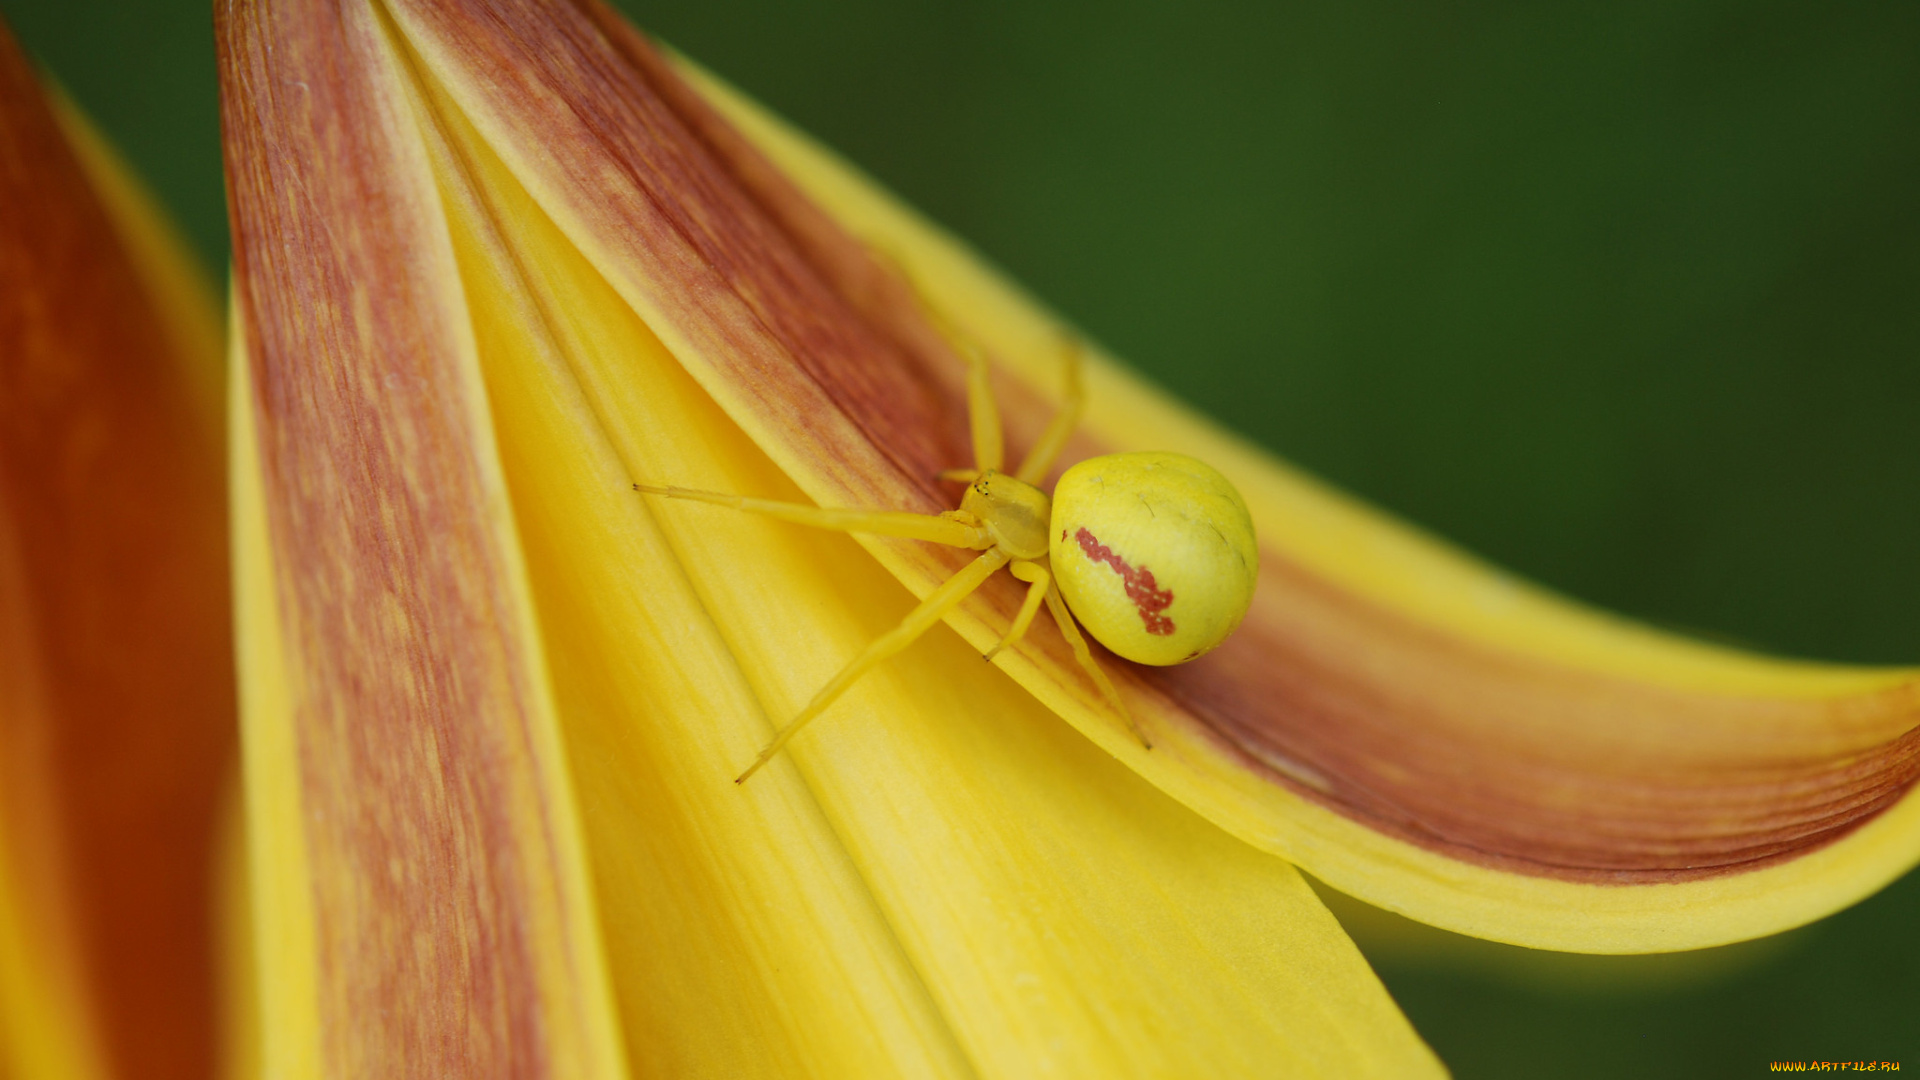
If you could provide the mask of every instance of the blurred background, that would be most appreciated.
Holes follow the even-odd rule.
[[[622,2],[631,17],[869,170],[1141,370],[1222,422],[1310,470],[1488,558],[1571,596],[1653,622],[1769,651],[1876,664],[1920,659],[1920,4],[1670,0],[1594,9],[1542,4],[1005,2]],[[1778,1060],[1920,1060],[1920,874],[1813,928],[1730,949],[1654,958],[1564,958],[1465,940],[1337,902],[1337,909],[1418,1028],[1460,1076],[1747,1076]],[[209,6],[192,0],[0,0],[0,14],[169,203],[213,269],[224,272],[227,248]]]

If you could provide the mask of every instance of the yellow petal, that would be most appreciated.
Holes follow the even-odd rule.
[[[1293,858],[1344,890],[1443,926],[1523,944],[1603,952],[1693,947],[1775,931],[1835,910],[1911,866],[1920,847],[1909,809],[1892,810],[1920,768],[1910,674],[1834,669],[1744,657],[1622,626],[1540,595],[1315,486],[1200,422],[1104,364],[1090,380],[1095,406],[1079,450],[1169,448],[1216,463],[1248,494],[1264,544],[1262,588],[1245,627],[1217,653],[1179,669],[1115,668],[1160,748],[1139,748],[1076,670],[1057,634],[1037,633],[1006,664],[1032,692],[1150,780],[1243,838]],[[936,305],[989,345],[1015,374],[1007,412],[1016,438],[1031,438],[1047,412],[1058,329],[956,250],[797,141],[740,117],[834,217],[821,213],[606,18],[599,26],[674,106],[644,107],[613,95],[579,109],[579,88],[604,84],[615,69],[583,29],[559,58],[484,39],[457,16],[426,6],[408,22],[435,70],[464,70],[455,92],[485,138],[703,387],[807,495],[822,503],[939,509],[933,474],[966,458],[958,367],[884,264],[840,231],[835,219],[909,269]],[[663,205],[655,195],[690,167],[682,155],[647,156],[650,136],[681,129],[729,167],[739,186],[695,187],[684,204]],[[875,541],[867,546],[917,594],[957,568],[955,556],[920,545]],[[989,643],[1013,612],[1017,590],[1000,585],[953,621],[975,644]],[[547,149],[552,142],[595,147],[623,165],[618,172]]]
[[[313,927],[356,915],[395,927],[419,924],[403,897],[329,897],[322,872],[377,888],[377,855],[419,829],[460,828],[486,808],[451,798],[416,814],[394,782],[432,783],[454,768],[482,791],[500,783],[460,755],[355,754],[302,700],[350,680],[334,667],[354,655],[355,715],[376,730],[400,717],[418,682],[379,683],[407,646],[510,633],[545,660],[523,683],[553,714],[569,768],[543,772],[577,805],[598,901],[599,939],[633,1070],[664,1075],[1164,1074],[1169,1071],[1406,1076],[1438,1071],[1358,954],[1291,867],[1234,841],[1121,769],[943,629],[848,696],[833,722],[743,788],[731,780],[781,717],[913,601],[849,541],[764,522],[651,511],[628,487],[641,472],[781,496],[791,483],[686,371],[695,348],[764,365],[732,391],[750,395],[815,377],[764,334],[761,317],[796,319],[805,333],[870,340],[877,335],[686,128],[657,65],[606,40],[623,31],[561,3],[482,12],[459,4],[390,4],[395,46],[364,8],[337,16],[351,32],[317,47],[303,36],[336,16],[284,15],[280,27],[227,25],[229,128],[254,385],[244,390],[262,460],[238,481],[245,622],[249,772],[262,916],[263,977],[319,986],[265,1009],[266,1049],[328,1057],[326,1018],[344,1016],[339,940]],[[536,137],[551,160],[631,200],[636,168],[654,182],[647,255],[610,273],[513,161]],[[402,643],[311,630],[322,604],[378,613],[376,599],[335,599],[376,569],[407,596],[416,634]],[[475,70],[513,86],[520,100],[609,123],[599,136],[508,126],[472,98]],[[673,229],[710,230],[730,255],[771,269],[822,302],[807,311],[768,298],[674,240]],[[424,580],[515,590],[524,564],[528,598],[503,614],[471,615],[419,590]],[[829,424],[865,460],[890,468],[826,394],[773,405],[790,422]],[[398,803],[353,836],[315,840],[314,824],[378,795]],[[416,535],[419,504],[432,504],[432,558],[388,555],[385,534]],[[484,519],[494,556],[470,557],[472,520]],[[511,1012],[541,989],[523,981],[502,1003]],[[363,538],[385,561],[367,560],[335,533]],[[450,986],[417,983],[418,1001],[442,1001]],[[826,462],[858,483],[861,459]],[[311,505],[340,472],[342,497]],[[570,86],[542,84],[559,69],[583,78]],[[500,483],[472,483],[498,456]]]
[[[613,1078],[624,1071],[542,651],[495,451],[451,247],[402,82],[374,9],[313,4],[221,10],[220,24],[230,185],[236,225],[235,496],[241,587],[243,714],[261,990],[261,1054],[277,1067],[312,1075],[543,1075]]]
[[[1873,892],[1920,861],[1920,681],[1911,669],[1868,669],[1775,660],[1678,639],[1564,601],[1497,571],[1312,481],[1183,410],[1109,360],[1094,358],[1084,453],[1147,448],[1183,451],[1221,468],[1246,495],[1263,548],[1261,589],[1243,630],[1215,653],[1182,669],[1133,669],[1130,682],[1157,742],[1151,754],[1131,743],[1057,661],[1013,669],[1017,678],[1148,779],[1248,842],[1282,854],[1349,894],[1443,927],[1515,944],[1601,953],[1695,948],[1773,933],[1823,916]],[[707,76],[688,74],[773,163],[849,229],[902,261],[934,302],[983,342],[1044,403],[1056,382],[1058,323],[965,250],[833,158]],[[916,588],[927,572],[897,560],[888,564]],[[961,626],[971,641],[991,640],[992,625]]]
[[[142,192],[77,115],[44,97],[30,67],[0,29],[0,289],[0,1075],[42,1077],[205,1076],[215,1058],[211,907],[216,811],[231,768],[233,716],[217,407],[218,332],[204,280]]]
[[[835,720],[843,739],[815,737],[805,774],[872,895],[854,909],[901,949],[916,975],[964,1056],[989,1074],[1017,1073],[1045,1061],[1070,1074],[1156,1074],[1171,1068],[1403,1075],[1432,1065],[1331,920],[1289,868],[1238,845],[1148,789],[1073,735],[957,640],[944,635],[862,684]],[[634,543],[634,524],[589,530],[587,521],[649,522],[642,503],[622,496],[630,476],[661,469],[700,485],[791,494],[789,485],[745,439],[478,142],[469,138],[464,156],[489,198],[486,214],[518,266],[467,272],[476,311],[526,313],[509,325],[493,324],[492,396],[547,624],[556,639],[598,624],[567,651],[583,664],[661,664],[653,684],[698,672],[688,641],[632,631],[663,618],[663,598],[691,588],[713,620],[732,661],[706,679],[752,686],[766,711],[744,696],[717,710],[671,709],[653,723],[674,722],[644,754],[610,731],[574,750],[624,786],[679,744],[707,744],[680,779],[691,807],[596,819],[607,855],[664,842],[633,833],[637,822],[698,821],[707,844],[654,865],[683,867],[667,891],[719,899],[755,880],[754,861],[788,865],[795,849],[832,838],[795,836],[781,818],[813,821],[820,811],[783,765],[740,790],[725,782],[767,737],[770,720],[794,711],[855,651],[901,618],[912,600],[845,539],[692,510],[658,514],[661,536]],[[728,1002],[672,1007],[639,952],[615,970],[646,971],[650,986],[623,993],[647,1028],[681,1027]],[[857,953],[841,945],[837,964],[798,954],[782,965],[789,981],[812,975],[831,994]],[[851,1056],[812,1062],[819,1074],[871,1071]],[[765,817],[722,837],[715,826],[758,804]],[[817,934],[859,926],[822,903]],[[815,1038],[848,1025],[814,1004]],[[768,904],[727,912],[733,922],[766,923]],[[608,910],[646,888],[602,885]],[[582,618],[624,594],[624,617]],[[809,1001],[792,985],[769,988],[772,1002]],[[649,697],[643,682],[595,710]],[[749,1063],[704,1061],[689,1050],[690,1060],[727,1074]],[[659,920],[652,935],[685,933],[683,920]],[[550,330],[552,342],[514,341],[531,327]],[[560,453],[567,432],[588,445]]]

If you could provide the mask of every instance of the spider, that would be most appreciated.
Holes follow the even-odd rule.
[[[1080,666],[1146,749],[1152,746],[1081,635],[1078,623],[1111,651],[1129,661],[1164,666],[1192,660],[1218,645],[1239,625],[1251,602],[1258,563],[1251,520],[1240,494],[1215,469],[1187,456],[1165,452],[1123,453],[1087,459],[1064,472],[1051,497],[1037,486],[1050,471],[1078,423],[1085,401],[1079,345],[1066,343],[1064,402],[1015,473],[1003,473],[1003,438],[984,351],[956,340],[969,362],[967,393],[974,468],[942,471],[939,478],[968,485],[958,509],[935,515],[901,511],[827,508],[670,486],[632,484],[637,492],[726,506],[817,528],[909,538],[983,552],[921,601],[902,622],[845,665],[771,741],[734,782],[744,783],[864,674],[926,633],[1003,566],[1029,587],[1003,638],[983,656],[988,660],[1020,641],[1044,601]]]

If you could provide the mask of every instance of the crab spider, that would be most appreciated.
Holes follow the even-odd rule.
[[[1215,647],[1237,627],[1251,602],[1257,563],[1251,520],[1238,492],[1218,472],[1194,459],[1172,453],[1129,453],[1095,457],[1066,470],[1051,497],[1037,486],[1051,470],[1078,422],[1084,403],[1080,349],[1068,344],[1064,402],[1014,474],[1003,473],[1003,440],[985,353],[969,345],[962,348],[969,361],[967,390],[974,468],[942,471],[941,478],[968,484],[958,509],[933,516],[911,512],[824,508],[670,486],[632,485],[638,492],[720,505],[824,529],[910,538],[983,552],[929,595],[894,629],[874,641],[830,680],[735,780],[741,784],[780,752],[791,739],[870,669],[909,646],[1003,567],[1029,587],[1005,635],[984,656],[988,660],[1020,641],[1045,602],[1078,663],[1145,748],[1152,746],[1079,632],[1079,624],[1120,657],[1154,666],[1183,663]]]

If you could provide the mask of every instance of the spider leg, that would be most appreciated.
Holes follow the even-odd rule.
[[[934,325],[937,331],[969,364],[967,389],[971,437],[976,468],[975,473],[1001,470],[1004,462],[1004,442],[999,414],[990,388],[990,365],[984,350],[931,302],[907,264],[893,252],[870,245],[869,251],[890,268],[912,291],[921,311]]]
[[[963,522],[946,515],[928,515],[902,511],[879,511],[827,508],[669,486],[657,486],[634,483],[634,491],[730,507],[817,528],[909,538],[976,550],[990,548],[994,542],[983,527]]]
[[[1108,701],[1125,721],[1129,729],[1146,749],[1152,749],[1152,744],[1133,718],[1105,673],[1090,652],[1056,585],[1050,584],[1046,594],[1048,606],[1081,667],[1090,675]]]
[[[997,549],[984,553],[932,592],[895,628],[874,641],[829,681],[798,714],[783,727],[749,767],[735,780],[741,784],[769,761],[805,726],[875,665],[900,652],[933,626],[1008,561],[1009,556]]]
[[[937,474],[938,479],[945,481],[967,484],[971,484],[979,478],[980,471],[976,469],[947,469]]]
[[[982,656],[984,660],[991,661],[995,655],[1017,643],[1028,629],[1051,584],[1052,577],[1046,565],[1038,561],[1016,560],[1011,564],[1010,573],[1016,578],[1030,583],[1026,597],[1002,640]]]
[[[976,469],[980,472],[997,471],[1003,467],[1004,443],[999,414],[990,386],[990,365],[985,353],[974,342],[961,338],[952,338],[969,363],[967,388],[970,424]]]
[[[1038,485],[1048,474],[1079,422],[1085,404],[1085,392],[1081,374],[1083,351],[1078,339],[1066,336],[1063,340],[1065,366],[1065,384],[1062,404],[1039,439],[1029,452],[1016,474],[1017,478],[1027,483]]]

